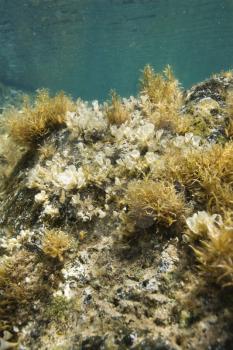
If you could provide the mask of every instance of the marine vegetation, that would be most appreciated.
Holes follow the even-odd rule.
[[[188,131],[191,123],[190,118],[187,116],[181,115],[180,111],[183,103],[183,93],[178,82],[175,78],[170,66],[165,67],[163,74],[155,73],[153,69],[149,64],[144,69],[140,83],[140,94],[149,100],[143,104],[143,111],[158,129],[164,129],[169,130],[183,134]]]
[[[34,301],[38,300],[42,301],[47,299],[51,292],[53,286],[55,286],[58,280],[55,276],[57,273],[52,265],[45,266],[43,262],[35,255],[25,250],[17,251],[13,256],[3,258],[0,264],[0,288],[1,292],[0,297],[0,332],[15,320],[19,315],[27,320]],[[53,277],[49,282],[49,277],[53,275]]]
[[[149,226],[155,222],[159,225],[169,227],[178,221],[180,222],[184,221],[184,216],[188,211],[185,205],[184,197],[181,193],[177,193],[173,185],[164,181],[157,182],[145,179],[140,181],[133,181],[129,183],[126,195],[126,200],[129,210],[127,216],[137,224],[142,227],[145,226]]]
[[[166,66],[163,73],[156,73],[153,68],[149,64],[144,68],[142,77],[140,80],[140,90],[143,95],[147,95],[152,103],[156,105],[162,104],[166,104],[167,106],[172,105],[173,109],[178,110],[182,105],[182,92],[179,86],[179,82],[175,79],[174,75],[170,66]]]
[[[105,113],[110,124],[114,124],[119,125],[126,122],[130,117],[130,115],[126,108],[123,104],[119,95],[113,90],[112,92],[111,90],[111,101],[106,107]]]
[[[232,342],[232,293],[227,293],[233,286],[233,180],[232,101],[233,75],[218,75],[184,92],[168,66],[161,74],[146,66],[141,81],[141,89],[136,97],[122,98],[113,92],[110,100],[102,104],[97,101],[86,102],[79,99],[75,104],[62,94],[52,97],[44,90],[38,92],[33,105],[26,100],[22,109],[6,114],[0,145],[0,159],[2,163],[8,163],[8,147],[25,154],[26,162],[10,161],[12,172],[3,172],[8,181],[1,194],[0,219],[0,251],[2,255],[0,266],[0,350],[3,339],[7,341],[4,330],[9,330],[22,348],[35,349],[77,349],[141,349],[162,347],[168,349],[225,349],[226,340]],[[161,332],[166,336],[160,340]]]
[[[64,322],[68,320],[69,315],[72,311],[72,306],[74,309],[73,301],[67,300],[67,298],[63,296],[56,296],[52,299],[50,304],[45,311],[45,315],[50,321],[52,320],[56,321],[58,328],[62,329],[63,326],[64,328]]]
[[[185,194],[185,200],[194,210],[199,212],[186,220],[189,228],[188,235],[191,240],[192,248],[202,269],[210,279],[225,287],[233,284],[233,252],[232,248],[233,230],[232,214],[233,204],[233,191],[232,187],[233,179],[233,143],[230,141],[223,144],[215,144],[203,149],[201,153],[198,149],[188,149],[185,151],[179,148],[167,149],[159,161],[151,176],[157,181],[166,181],[171,184],[175,184],[177,188]]]
[[[225,134],[226,132],[227,137],[232,138],[233,134],[233,91],[229,91],[226,98],[226,106],[227,120],[227,124],[225,130]]]
[[[43,238],[42,245],[42,249],[44,253],[50,257],[57,259],[61,262],[64,260],[64,256],[66,252],[70,249],[71,245],[71,240],[67,234],[61,231],[51,230],[47,230]]]
[[[186,111],[188,117],[190,121],[189,132],[193,132],[195,135],[199,135],[203,137],[208,137],[212,132],[217,130],[221,130],[224,124],[223,109],[221,105],[215,100],[209,97],[201,99],[200,101],[195,101],[189,105]],[[219,137],[222,134],[220,133]]]
[[[52,157],[55,153],[56,152],[56,148],[55,146],[51,144],[52,145],[48,144],[44,144],[39,147],[38,152],[42,159],[47,159],[45,160],[52,158]]]
[[[232,220],[227,224],[223,222],[220,215],[209,215],[206,211],[196,213],[191,217],[187,219],[187,223],[189,230],[187,231],[187,235],[192,243],[192,247],[199,263],[201,270],[205,272],[210,279],[215,281],[223,287],[233,286],[233,224]]]
[[[233,143],[229,142],[224,145],[219,144],[215,144],[205,149],[203,148],[201,153],[198,149],[191,149],[184,152],[178,149],[169,149],[161,159],[160,164],[154,171],[153,178],[166,180],[172,183],[177,182],[181,187],[183,186],[186,192],[186,195],[190,200],[195,201],[194,205],[223,215],[226,210],[232,210],[232,204],[233,192],[232,188],[233,174]]]
[[[13,110],[8,111],[5,117],[6,122],[6,126],[10,135],[15,142],[23,146],[30,146],[38,144],[42,137],[50,131],[64,124],[66,112],[73,109],[73,104],[69,98],[64,93],[60,93],[53,97],[50,97],[47,90],[41,89],[43,90],[38,90],[33,106],[27,97],[25,98],[22,110],[18,111],[13,109]]]

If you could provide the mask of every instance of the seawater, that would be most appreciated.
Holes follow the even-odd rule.
[[[233,68],[233,0],[55,0],[0,0],[0,82],[28,90],[33,90],[43,87],[49,88],[53,92],[64,90],[75,97],[79,96],[85,99],[105,99],[112,88],[125,97],[136,93],[138,86],[138,77],[145,64],[150,64],[160,72],[166,64],[171,64],[177,77],[185,88],[208,77],[211,73]]]

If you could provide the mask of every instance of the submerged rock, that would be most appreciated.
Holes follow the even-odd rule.
[[[210,247],[210,240],[224,233],[230,243],[232,229],[230,211],[232,198],[221,192],[211,197],[211,193],[215,190],[203,176],[205,168],[199,155],[204,154],[211,159],[215,159],[211,151],[215,149],[227,158],[221,179],[223,188],[230,181],[229,168],[231,137],[224,131],[229,121],[229,114],[226,110],[226,93],[232,86],[232,77],[217,76],[192,88],[186,95],[181,108],[174,117],[182,123],[186,117],[190,119],[189,130],[186,125],[181,131],[169,121],[168,128],[158,128],[158,106],[144,94],[118,101],[127,118],[120,124],[111,124],[107,116],[106,104],[88,103],[79,100],[72,111],[67,111],[63,126],[46,131],[35,149],[26,147],[19,155],[16,161],[7,160],[11,167],[6,173],[1,197],[0,220],[0,250],[2,255],[0,274],[0,333],[7,329],[12,333],[12,344],[17,342],[20,349],[107,349],[162,350],[227,348],[231,336],[232,314],[232,296],[225,288],[222,292],[217,283],[224,281],[222,287],[232,286],[231,271],[220,271],[222,260],[205,247]],[[196,261],[189,243],[193,246],[200,264],[204,261],[200,253],[207,254],[210,271],[205,272],[204,277],[194,268]],[[136,196],[140,203],[128,198],[135,181],[143,186],[148,179],[143,198]],[[168,191],[158,196],[147,186],[153,182],[157,184],[161,182]],[[193,173],[184,172],[180,159],[186,161]],[[189,162],[190,155],[195,155],[195,165]],[[15,143],[9,139],[8,147],[15,147]],[[151,120],[149,112],[156,112]],[[210,159],[209,167],[214,166]],[[207,244],[202,246],[203,238]],[[3,340],[3,345],[9,340]]]

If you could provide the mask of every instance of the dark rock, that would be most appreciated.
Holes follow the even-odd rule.
[[[132,346],[134,342],[135,338],[135,335],[133,334],[127,334],[123,337],[122,342],[122,343],[126,345],[127,346]]]
[[[105,341],[105,337],[97,336],[92,336],[94,337],[89,337],[82,341],[81,345],[80,350],[101,350],[105,348],[104,345]]]

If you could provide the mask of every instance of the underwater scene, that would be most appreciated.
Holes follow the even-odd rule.
[[[233,350],[233,0],[0,0],[0,299],[0,350]]]

